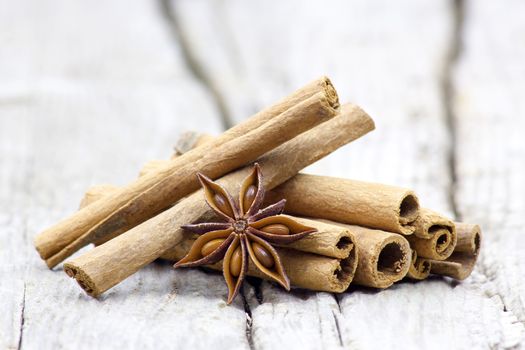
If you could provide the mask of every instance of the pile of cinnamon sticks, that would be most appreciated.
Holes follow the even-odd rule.
[[[339,105],[337,94],[328,78],[321,77],[217,137],[192,133],[184,133],[171,160],[152,160],[142,169],[139,178],[122,188],[109,185],[96,186],[87,191],[79,211],[37,236],[35,240],[36,249],[51,269],[86,245],[95,244],[95,248],[64,263],[64,271],[90,295],[96,297],[122,281],[146,265],[159,258],[178,261],[187,253],[197,236],[181,229],[181,225],[212,219],[215,215],[206,204],[195,173],[200,172],[214,179],[232,193],[237,192],[242,180],[249,172],[253,162],[258,161],[264,175],[264,185],[269,191],[266,198],[268,204],[286,198],[285,214],[318,231],[296,242],[277,248],[292,286],[320,291],[344,292],[351,283],[384,289],[405,278],[423,280],[431,273],[461,279],[468,277],[473,269],[480,249],[481,233],[479,226],[455,222],[431,210],[419,207],[419,201],[415,193],[405,188],[332,177],[298,174],[305,167],[374,129],[374,122],[363,110],[352,104]],[[247,274],[264,278],[266,277],[250,265]],[[221,270],[220,263],[208,267]]]

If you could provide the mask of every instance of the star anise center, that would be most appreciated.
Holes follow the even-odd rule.
[[[244,219],[238,219],[240,220],[236,220],[232,225],[233,228],[235,233],[240,234],[245,232],[248,226],[248,224],[246,220]]]

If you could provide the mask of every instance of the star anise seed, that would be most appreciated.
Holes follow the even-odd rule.
[[[248,268],[248,257],[261,272],[281,285],[288,291],[290,287],[290,283],[278,254],[271,244],[287,244],[302,238],[316,230],[301,224],[290,218],[281,215],[285,204],[285,199],[260,210],[264,197],[263,177],[259,166],[256,162],[252,171],[243,182],[241,187],[238,201],[234,200],[224,188],[201,173],[197,174],[205,193],[206,203],[226,222],[216,222],[184,225],[182,228],[201,235],[196,240],[185,257],[175,264],[174,267],[190,267],[211,264],[223,260],[223,273],[228,289],[228,304],[230,304],[239,292]]]

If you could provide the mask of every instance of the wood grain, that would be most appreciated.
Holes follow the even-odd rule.
[[[185,129],[203,128],[212,133],[220,132],[220,124],[207,90],[190,75],[178,48],[172,40],[155,3],[144,1],[113,1],[95,6],[90,2],[28,1],[6,2],[0,4],[0,82],[0,266],[1,286],[0,349],[125,348],[167,348],[176,343],[183,343],[190,347],[207,346],[205,339],[234,347],[247,345],[245,335],[246,319],[242,302],[226,309],[223,301],[226,291],[220,276],[209,276],[197,270],[174,272],[170,266],[150,266],[113,291],[106,300],[90,300],[61,272],[48,272],[31,247],[31,241],[36,233],[77,208],[78,200],[86,186],[101,182],[122,184],[135,178],[140,166],[149,159],[170,157],[173,137]],[[197,114],[199,119],[187,118]]]
[[[518,1],[508,0],[499,2],[483,1],[467,4],[462,50],[454,78],[455,93],[453,107],[457,149],[456,157],[457,187],[456,199],[461,219],[480,224],[485,234],[474,278],[467,279],[465,283],[498,301],[507,317],[515,319],[516,325],[520,332],[515,336],[523,336],[525,320],[525,306],[523,302],[525,269],[523,258],[525,243],[523,239],[523,226],[525,222],[525,186],[523,180],[525,176],[525,144],[522,139],[525,128],[525,47],[517,43],[525,37],[525,25],[522,14],[525,10],[525,3]]]
[[[255,109],[273,100],[272,94],[312,75],[325,74],[330,76],[343,102],[349,100],[363,106],[377,122],[377,131],[368,137],[306,169],[317,174],[345,177],[414,188],[423,205],[453,217],[453,181],[450,157],[454,151],[448,119],[447,83],[453,73],[449,68],[454,64],[451,55],[457,39],[457,11],[451,2],[415,1],[343,1],[313,2],[289,1],[274,8],[262,1],[246,2],[236,0],[209,3],[189,0],[172,2],[174,15],[187,38],[187,48],[208,79],[220,88],[233,120],[241,120],[251,105]],[[251,334],[255,348],[294,347],[297,341],[307,348],[345,346],[367,349],[415,344],[422,341],[429,347],[454,346],[458,348],[511,346],[519,342],[519,329],[513,317],[502,311],[501,303],[468,284],[453,285],[439,278],[426,283],[403,283],[381,293],[355,288],[340,297],[310,295],[307,303],[297,296],[291,296],[263,282],[253,293],[256,297],[248,297],[252,317]],[[245,99],[233,97],[231,86],[242,86],[247,95]],[[452,310],[464,309],[462,321],[465,327],[451,326],[460,321]],[[276,339],[275,334],[282,332],[287,335]],[[310,306],[311,312],[303,311]]]
[[[208,348],[215,346],[238,349],[283,347],[308,349],[329,348],[518,348],[523,338],[525,322],[522,225],[525,215],[524,118],[524,5],[521,0],[465,1],[463,25],[453,21],[461,17],[450,1],[371,0],[289,1],[270,5],[265,1],[225,1],[163,0],[164,8],[155,2],[113,0],[95,4],[87,1],[63,2],[56,0],[0,1],[0,249],[0,349],[123,348]],[[172,272],[171,266],[155,264],[144,269],[97,301],[87,297],[64,274],[47,271],[30,244],[36,233],[74,211],[85,189],[96,183],[122,184],[133,179],[145,160],[168,158],[177,133],[188,128],[218,134],[225,120],[238,122],[322,73],[331,77],[343,100],[359,104],[377,121],[377,132],[308,169],[314,173],[386,183],[415,189],[423,205],[453,217],[455,203],[460,220],[481,224],[485,234],[479,263],[472,276],[460,284],[434,277],[421,283],[403,282],[383,292],[353,287],[345,295],[303,292],[286,293],[268,283],[253,281],[232,307],[225,307],[226,288],[220,275],[193,269]],[[448,54],[461,42],[457,65]]]

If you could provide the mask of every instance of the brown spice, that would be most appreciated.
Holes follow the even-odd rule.
[[[187,222],[193,222],[209,215],[210,210],[204,204],[202,191],[197,191],[164,212],[104,244],[95,248],[65,264],[64,269],[70,271],[77,281],[81,281],[90,288],[90,295],[96,296],[106,291],[185,240],[186,236],[179,226]],[[295,138],[261,157],[258,161],[265,173],[265,187],[271,189],[292,177],[301,169],[331,153],[339,147],[360,137],[374,129],[374,124],[370,117],[357,106],[349,104],[341,107],[340,115]],[[237,185],[251,170],[244,168],[222,177],[219,182],[232,192]]]
[[[432,264],[430,260],[418,257],[416,250],[412,250],[412,255],[411,264],[407,276],[408,278],[416,280],[421,280],[426,279],[429,275],[431,271],[431,266]]]
[[[336,115],[334,108],[339,105],[335,91],[327,78],[322,78],[301,89],[275,105],[262,111],[246,121],[232,128],[212,141],[170,161],[168,165],[136,180],[115,193],[92,205],[81,210],[35,237],[35,247],[50,269],[84,246],[105,237],[124,227],[128,229],[156,215],[198,188],[198,183],[195,179],[196,172],[201,171],[213,177],[219,177],[243,165],[250,163],[262,155],[300,134]]]
[[[444,261],[432,261],[432,265],[431,272],[435,274],[448,276],[460,280],[467,278],[472,272],[476,263],[481,245],[482,235],[480,226],[472,224],[460,223],[455,223],[457,234],[457,244],[452,255]]]
[[[351,225],[346,225],[333,223],[348,228],[355,238],[355,242],[357,249],[358,261],[358,265],[353,283],[360,285],[377,288],[388,288],[394,283],[405,277],[409,269],[411,261],[411,252],[409,244],[405,237],[398,234]]]
[[[267,199],[274,201],[284,198],[288,200],[289,204],[286,209],[286,213],[294,215],[313,217],[319,217],[343,223],[363,226],[406,235],[412,234],[415,229],[414,223],[419,216],[419,204],[416,195],[411,191],[405,188],[333,177],[304,174],[299,174],[271,191]]]
[[[282,285],[286,290],[290,290],[290,282],[277,252],[271,244],[287,244],[298,240],[316,231],[314,228],[302,225],[288,217],[279,215],[284,210],[285,199],[279,202],[260,210],[264,195],[264,191],[262,175],[259,165],[255,164],[252,172],[246,178],[241,186],[239,198],[237,203],[225,189],[202,174],[197,174],[204,190],[206,201],[213,211],[227,222],[219,222],[203,223],[181,226],[186,230],[195,233],[202,234],[194,243],[186,256],[174,265],[174,267],[192,267],[213,264],[223,259],[223,273],[229,290],[228,303],[229,305],[238,293],[242,284],[248,268],[248,257],[263,274]]]
[[[451,220],[440,214],[422,207],[420,216],[416,222],[416,230],[414,234],[406,238],[410,243],[411,247],[416,250],[419,257],[435,260],[445,260],[452,254],[455,248],[457,240],[456,228],[454,224]]]

